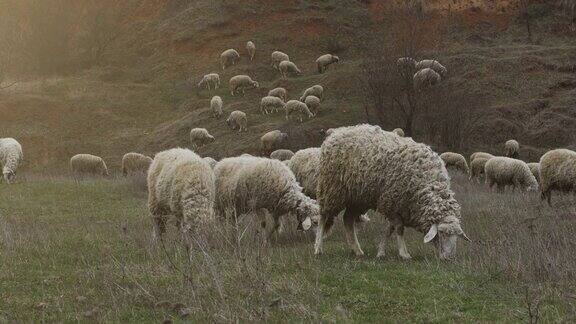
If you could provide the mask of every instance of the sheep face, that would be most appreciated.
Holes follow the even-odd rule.
[[[316,202],[312,200],[313,203],[308,204],[304,203],[298,206],[295,213],[298,221],[297,230],[302,231],[306,231],[310,229],[313,225],[317,225],[320,218],[320,211],[319,207]]]
[[[334,63],[335,63],[339,62],[339,57],[334,55],[333,54],[332,61]]]
[[[252,87],[255,88],[259,88],[259,83],[255,81],[252,82]]]
[[[433,242],[437,248],[441,260],[451,260],[455,254],[458,237],[461,237],[468,241],[470,241],[462,229],[457,219],[453,219],[446,222],[442,222],[438,224],[433,224],[430,228],[424,239],[425,243]]]
[[[4,171],[3,175],[5,180],[8,184],[10,184],[14,182],[16,176],[14,172],[12,171]]]

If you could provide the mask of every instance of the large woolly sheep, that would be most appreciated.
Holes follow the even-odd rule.
[[[399,136],[400,137],[404,137],[405,135],[405,133],[403,129],[401,128],[397,128],[392,131],[392,132]]]
[[[265,155],[269,154],[276,149],[280,148],[280,146],[288,139],[288,134],[282,132],[278,130],[274,130],[266,133],[260,138],[261,144],[261,152]]]
[[[302,75],[302,73],[300,69],[296,66],[296,64],[290,61],[281,61],[278,67],[280,72],[283,79],[286,79],[289,75],[296,76]]]
[[[131,174],[135,174],[139,173],[142,174],[146,174],[153,159],[143,154],[132,152],[125,154],[122,159],[122,173],[125,177]]]
[[[514,189],[518,187],[525,190],[538,190],[538,183],[536,179],[525,162],[519,160],[506,157],[493,157],[486,162],[485,169],[486,182],[491,189],[495,184],[499,190],[503,190],[507,186],[512,186]]]
[[[547,199],[549,205],[551,205],[551,201],[552,191],[569,192],[576,192],[576,152],[565,149],[555,149],[544,154],[540,160],[540,175],[541,195],[542,199]]]
[[[279,67],[279,64],[283,61],[290,61],[289,56],[286,54],[282,52],[278,51],[274,51],[271,55],[271,66],[272,66],[276,69],[280,68]]]
[[[256,46],[255,45],[252,41],[248,41],[246,44],[246,48],[248,55],[250,59],[250,61],[252,61],[255,55],[256,50]]]
[[[476,152],[472,154],[471,153],[470,160],[470,164],[473,161],[477,158],[482,158],[489,159],[494,157],[495,156],[489,153],[483,152]]]
[[[358,125],[350,127],[340,128],[329,136],[322,144],[318,180],[318,201],[321,207],[321,216],[316,235],[315,254],[322,253],[322,245],[325,234],[332,227],[335,216],[345,208],[344,221],[348,243],[356,255],[364,255],[356,238],[355,220],[368,209],[374,209],[389,220],[390,225],[389,234],[384,236],[378,248],[378,257],[384,256],[387,235],[396,233],[400,256],[405,259],[411,258],[406,248],[403,237],[404,227],[412,227],[425,234],[424,243],[435,241],[441,259],[450,259],[454,254],[458,236],[467,239],[460,225],[460,206],[450,188],[450,180],[441,158],[427,146],[382,130],[379,126]]]
[[[309,109],[315,117],[319,112],[320,110],[320,106],[321,102],[319,98],[313,95],[311,95],[306,97],[305,102],[304,102]]]
[[[192,144],[192,148],[196,150],[197,149],[207,144],[214,142],[215,140],[214,136],[213,136],[204,128],[193,128],[190,132],[190,140]]]
[[[277,97],[281,99],[285,102],[287,99],[287,93],[286,89],[281,87],[276,87],[278,88],[273,89],[268,92],[268,96],[270,96]]]
[[[0,138],[0,166],[2,166],[2,170],[3,176],[6,182],[10,184],[14,182],[16,176],[16,172],[19,166],[23,160],[23,155],[22,148],[19,142],[12,138]]]
[[[165,231],[168,217],[173,216],[178,221],[184,244],[187,249],[191,248],[190,231],[196,228],[203,223],[212,221],[214,217],[215,183],[213,170],[203,159],[190,150],[178,148],[157,153],[150,167],[147,178],[148,192],[148,205],[153,221],[153,232],[152,236],[154,241],[161,239]]]
[[[323,98],[323,94],[324,90],[322,86],[320,85],[315,85],[311,87],[306,89],[303,94],[300,98],[300,101],[304,102],[306,98],[307,97],[313,95],[317,97],[322,100]]]
[[[530,170],[536,179],[539,184],[540,184],[540,163],[536,163],[538,162],[534,163],[527,163],[528,166]]]
[[[233,130],[239,129],[238,130],[238,132],[247,131],[247,120],[246,113],[237,110],[232,112],[231,113],[226,121],[227,125]]]
[[[447,69],[441,64],[438,61],[434,60],[420,60],[416,65],[416,70],[420,71],[426,68],[432,69],[433,70],[437,73],[444,79],[447,75]]]
[[[272,96],[266,96],[261,99],[260,108],[262,114],[268,114],[273,112],[277,112],[278,110],[283,109],[285,105],[284,101],[278,97]]]
[[[210,106],[214,117],[216,118],[220,118],[222,116],[223,112],[223,101],[221,97],[219,96],[213,96],[210,102]]]
[[[291,115],[296,114],[298,117],[300,122],[302,122],[304,117],[312,118],[314,116],[305,103],[302,102],[297,100],[290,100],[286,103],[285,108],[286,116],[286,120],[289,120]]]
[[[318,71],[320,74],[324,72],[325,72],[329,65],[339,62],[339,57],[335,55],[329,54],[325,54],[317,58],[316,62]]]
[[[247,90],[257,88],[259,87],[259,83],[255,81],[252,80],[249,76],[245,75],[239,75],[232,77],[229,82],[230,90],[231,90],[231,94],[233,97],[236,93],[240,92],[244,94],[246,89]]]
[[[445,152],[440,155],[440,158],[444,161],[446,168],[453,168],[461,171],[467,174],[469,173],[469,169],[466,160],[463,155],[457,153],[451,152]]]
[[[427,68],[420,70],[414,74],[413,80],[414,84],[414,88],[417,90],[423,90],[432,87],[436,85],[441,82],[441,77],[438,73],[433,70],[429,68]]]
[[[505,142],[505,152],[507,157],[514,158],[518,158],[519,154],[520,147],[518,142],[515,140],[512,139]]]
[[[289,160],[293,157],[294,153],[293,151],[286,149],[280,149],[273,151],[270,155],[270,157],[271,159],[275,159],[280,161],[284,161]]]
[[[220,57],[221,57],[221,61],[222,69],[224,70],[228,67],[232,65],[234,65],[239,61],[240,57],[239,53],[234,49],[228,49],[223,52]]]
[[[203,76],[203,77],[199,82],[197,85],[198,88],[204,87],[209,90],[214,89],[218,89],[220,86],[220,78],[218,74],[216,73],[211,73]]]
[[[488,159],[484,157],[477,157],[473,159],[472,159],[470,163],[470,171],[469,180],[476,179],[479,181],[480,177],[484,175],[485,171],[485,166],[486,162],[490,159]]]
[[[73,156],[70,160],[70,166],[71,172],[75,175],[96,175],[107,176],[109,175],[107,167],[105,162],[101,157],[89,154],[78,154]]]

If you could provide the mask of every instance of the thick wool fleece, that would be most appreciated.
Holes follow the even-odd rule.
[[[495,184],[500,188],[502,188],[508,185],[515,187],[513,188],[519,187],[523,189],[538,189],[538,184],[536,179],[525,162],[519,160],[506,157],[495,157],[488,160],[485,166],[486,183],[491,187]]]
[[[445,152],[440,155],[440,158],[444,161],[446,168],[454,168],[459,170],[467,174],[469,173],[469,168],[467,163],[466,160],[463,155],[457,153],[451,152]]]
[[[89,154],[77,154],[71,158],[70,163],[70,167],[73,174],[87,174],[107,176],[108,174],[108,170],[106,165],[104,161],[101,157]]]
[[[152,162],[152,158],[139,153],[131,152],[125,154],[122,159],[122,172],[124,176],[133,173],[142,173],[146,174],[150,165]]]
[[[576,152],[565,149],[558,149],[547,152],[540,158],[540,176],[541,190],[542,194],[550,199],[552,191],[570,192],[576,191]]]

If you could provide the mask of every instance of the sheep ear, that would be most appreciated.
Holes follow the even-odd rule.
[[[310,229],[312,225],[312,221],[310,217],[306,217],[306,219],[302,222],[302,226],[305,232],[306,231]]]
[[[437,224],[433,224],[430,228],[428,232],[425,236],[424,239],[424,243],[428,243],[433,240],[436,236],[438,232],[438,228]]]
[[[462,233],[460,235],[463,239],[469,242],[473,242],[472,241],[462,230]]]

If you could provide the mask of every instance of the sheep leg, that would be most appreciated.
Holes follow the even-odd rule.
[[[322,214],[320,218],[316,233],[314,250],[315,248],[314,255],[318,255],[323,253],[322,249],[323,239],[325,238],[325,234],[329,228],[332,226],[327,224],[331,219],[333,223],[333,221],[332,216],[327,216],[327,214]]]
[[[162,235],[165,233],[166,229],[166,219],[165,215],[154,215],[153,218],[153,227],[152,240],[155,244],[158,240],[162,240]]]
[[[378,247],[377,258],[383,258],[385,255],[385,251],[386,243],[389,237],[394,233],[396,228],[392,223],[388,222],[387,223],[388,230],[385,229],[384,233]]]
[[[405,241],[403,236],[404,232],[404,227],[402,226],[397,226],[396,229],[396,234],[399,252],[400,257],[405,260],[407,260],[411,259],[411,255],[408,253]]]
[[[280,217],[274,214],[273,216],[272,214],[272,225],[268,231],[266,236],[268,241],[269,240],[270,240],[273,234],[279,230],[281,224],[279,220]]]
[[[363,256],[364,254],[361,248],[357,238],[355,224],[355,220],[359,217],[360,213],[356,210],[351,208],[347,208],[344,215],[344,221],[346,238],[349,245],[351,249],[352,249],[356,256]]]

